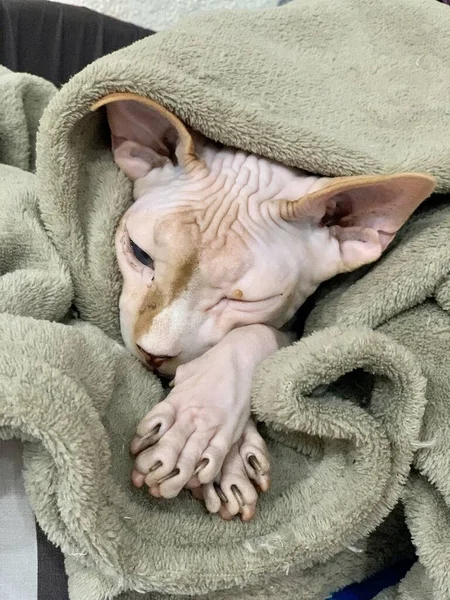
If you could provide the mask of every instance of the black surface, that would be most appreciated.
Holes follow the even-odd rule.
[[[38,577],[37,577],[38,591],[37,600],[69,600],[67,578],[64,567],[64,559],[61,551],[49,542],[39,526],[36,523],[38,558]]]
[[[60,86],[76,73],[99,57],[126,46],[155,32],[99,14],[89,9],[39,0],[0,0],[0,63],[13,71],[26,72],[42,77]]]

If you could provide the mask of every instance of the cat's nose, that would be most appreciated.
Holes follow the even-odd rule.
[[[137,345],[138,350],[140,351],[144,358],[146,363],[153,369],[158,369],[165,362],[176,357],[175,355],[156,355],[148,352],[141,347],[142,346]]]

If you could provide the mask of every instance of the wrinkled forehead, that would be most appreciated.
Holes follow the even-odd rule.
[[[128,233],[134,242],[162,264],[162,271],[166,276],[166,269],[183,277],[183,265],[187,256],[196,256],[196,266],[190,273],[189,287],[198,289],[205,288],[227,289],[233,286],[245,288],[246,295],[271,294],[279,288],[289,277],[287,262],[272,249],[230,229],[224,234],[216,235],[210,230],[204,231],[201,226],[202,220],[196,210],[157,210],[144,204],[140,206],[138,201],[128,210],[126,222]]]
[[[218,277],[222,280],[236,278],[252,265],[252,249],[230,230],[227,234],[216,234],[212,231],[203,229],[201,211],[191,208],[184,208],[159,210],[138,201],[127,212],[124,218],[126,228],[133,241],[149,253],[156,252],[155,258],[166,259],[175,256],[181,256],[195,252],[198,257],[199,265],[198,272],[208,279]]]

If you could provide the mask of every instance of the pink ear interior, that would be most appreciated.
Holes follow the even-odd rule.
[[[144,176],[153,168],[162,166],[169,161],[176,163],[176,150],[179,138],[176,128],[158,110],[151,108],[133,100],[125,100],[107,104],[107,114],[111,132],[112,145],[115,161],[128,177],[134,180]]]
[[[399,229],[422,202],[431,195],[435,186],[435,179],[427,174],[412,173],[387,176],[362,176],[339,178],[328,180],[326,186],[294,202],[284,202],[281,208],[282,216],[288,220],[296,220],[306,217],[311,217],[321,221],[323,225],[358,226],[364,228],[369,228],[394,234]]]
[[[434,179],[418,174],[405,174],[375,181],[367,185],[352,187],[333,196],[331,200],[335,205],[337,222],[342,228],[347,226],[373,229],[393,236],[398,231],[417,208],[432,192],[434,188]],[[342,215],[339,219],[339,211]]]
[[[107,116],[111,131],[112,148],[116,162],[121,169],[133,180],[142,177],[154,168],[162,166],[167,163],[178,164],[184,167],[190,162],[197,159],[193,139],[190,133],[178,117],[152,99],[129,92],[114,92],[103,97],[92,105],[91,111],[95,111],[104,106],[107,110]]]
[[[172,154],[178,138],[178,134],[174,126],[168,121],[166,117],[157,110],[149,107],[134,100],[124,100],[107,105],[107,114],[112,134],[117,137],[132,141],[149,148],[158,155],[168,157]]]
[[[431,195],[435,186],[435,179],[427,174],[412,173],[387,176],[369,176],[337,178],[324,187],[294,202],[282,202],[279,212],[284,219],[292,221],[308,218],[313,219],[319,227],[328,227],[332,236],[339,242],[342,266],[343,270],[350,270],[378,259],[394,237],[397,232],[422,202]]]

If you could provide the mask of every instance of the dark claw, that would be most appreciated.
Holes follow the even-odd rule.
[[[236,485],[232,485],[231,488],[231,490],[236,499],[240,506],[241,507],[243,507],[245,503],[242,494],[239,489]]]
[[[159,432],[161,428],[161,424],[159,423],[147,434],[144,436],[143,436],[142,440],[144,440],[150,438],[154,436]]]
[[[220,500],[224,503],[228,503],[228,500],[224,493],[220,487],[215,481],[213,485],[213,486]]]
[[[157,443],[153,441],[154,436],[158,433],[161,427],[161,424],[158,424],[147,434],[143,436],[142,437],[139,442],[139,448],[137,452],[135,452],[135,454],[139,452],[139,453]]]
[[[157,461],[152,467],[151,466],[148,472],[149,474],[155,471],[162,466],[163,463],[161,461]]]
[[[209,459],[208,458],[204,458],[199,462],[194,471],[193,475],[195,475],[197,474],[208,465],[209,461]]]
[[[252,455],[249,455],[247,459],[250,466],[254,469],[257,474],[264,475],[264,470],[263,470],[261,465],[255,455],[251,454]]]
[[[175,468],[174,470],[164,477],[160,479],[157,483],[160,484],[176,476],[180,473],[180,469],[179,468]]]

